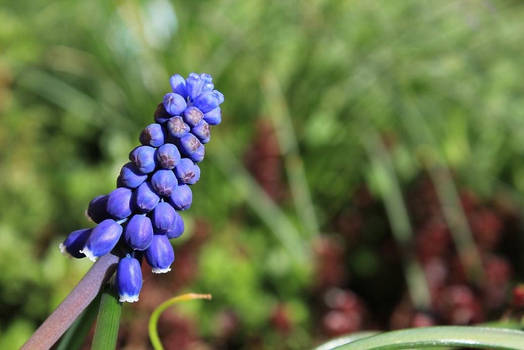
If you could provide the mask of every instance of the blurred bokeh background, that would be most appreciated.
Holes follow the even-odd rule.
[[[116,176],[164,93],[169,90],[168,78],[173,73],[207,72],[215,76],[215,86],[224,93],[223,123],[214,129],[191,210],[184,212],[187,230],[175,243],[176,261],[172,273],[155,277],[144,270],[144,287],[139,304],[125,306],[119,341],[121,349],[148,349],[147,320],[152,310],[169,297],[188,291],[214,294],[212,302],[189,302],[163,314],[160,324],[161,337],[167,349],[302,349],[340,334],[366,329],[390,329],[431,324],[470,324],[510,317],[515,307],[511,290],[524,276],[524,237],[521,206],[524,190],[524,6],[519,0],[413,1],[311,1],[217,0],[195,1],[142,0],[110,1],[1,1],[0,20],[0,349],[17,349],[80,279],[92,263],[64,258],[56,247],[69,231],[91,225],[83,213],[91,197],[114,189]]]

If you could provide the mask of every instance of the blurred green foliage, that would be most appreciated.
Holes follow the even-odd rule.
[[[287,346],[300,347],[312,341],[306,330],[312,319],[301,295],[310,284],[311,261],[308,248],[311,236],[330,230],[330,219],[344,207],[363,180],[378,194],[388,174],[375,167],[363,142],[377,134],[391,141],[392,164],[401,185],[408,183],[422,170],[437,165],[449,165],[460,182],[488,197],[500,187],[512,194],[524,192],[524,70],[521,58],[524,54],[524,3],[509,0],[433,1],[261,1],[208,0],[204,1],[58,1],[33,0],[29,1],[4,1],[0,9],[0,224],[0,349],[16,348],[68,292],[90,265],[87,261],[70,261],[60,256],[56,247],[68,231],[88,225],[83,213],[90,198],[113,189],[117,173],[143,126],[150,122],[157,103],[169,87],[168,78],[171,73],[208,72],[215,77],[216,85],[226,96],[222,126],[214,128],[200,183],[194,187],[194,206],[184,217],[191,223],[195,217],[205,217],[210,224],[212,237],[199,254],[199,276],[193,288],[214,294],[214,302],[192,307],[193,317],[202,321],[202,335],[212,335],[213,312],[231,307],[251,332],[268,331],[267,339],[276,336],[266,329],[269,310],[280,300],[291,304],[301,328]],[[241,162],[252,138],[257,119],[272,119],[280,133],[280,145],[291,140],[291,147],[284,150],[288,175],[304,176],[307,181],[279,206],[266,199]],[[312,203],[316,219],[307,224],[303,218],[308,217],[308,199]],[[363,253],[353,259],[369,269],[369,257]]]

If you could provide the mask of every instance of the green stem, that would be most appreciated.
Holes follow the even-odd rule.
[[[99,311],[93,341],[91,348],[93,350],[106,350],[115,349],[116,345],[119,327],[121,312],[121,304],[118,300],[113,288],[108,287],[102,292]]]
[[[161,342],[159,337],[157,328],[158,320],[161,314],[167,309],[176,303],[184,301],[192,300],[197,299],[211,299],[211,294],[201,294],[189,293],[187,294],[181,295],[170,299],[159,305],[152,313],[150,318],[148,327],[150,340],[155,350],[162,350],[164,349]]]
[[[387,332],[377,335],[361,339],[355,340],[345,344],[339,344],[329,349],[346,350],[378,350],[417,349],[441,347],[457,347],[482,348],[512,350],[524,350],[524,332],[507,329],[479,327],[453,326],[440,326],[438,327],[418,328]]]

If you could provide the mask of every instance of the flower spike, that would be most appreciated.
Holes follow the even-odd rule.
[[[94,261],[105,254],[112,253],[121,257],[117,270],[116,282],[121,302],[137,302],[142,285],[141,260],[143,255],[154,273],[165,273],[170,271],[175,258],[173,248],[169,240],[181,236],[184,231],[184,222],[179,212],[189,209],[192,203],[192,192],[190,187],[200,180],[200,168],[197,164],[205,158],[205,148],[211,137],[211,127],[221,122],[221,106],[225,97],[215,89],[212,77],[208,74],[190,73],[187,79],[176,73],[169,80],[171,91],[166,93],[154,112],[154,122],[144,128],[139,137],[140,144],[129,153],[129,162],[123,165],[117,178],[117,188],[106,195],[97,196],[90,202],[86,213],[97,226],[71,232],[60,246],[60,250],[76,258],[86,257]]]

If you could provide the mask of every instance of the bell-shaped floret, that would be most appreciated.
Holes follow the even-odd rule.
[[[125,226],[124,235],[125,240],[130,248],[142,251],[148,248],[151,242],[153,235],[153,228],[150,220],[147,216],[138,214],[133,216],[132,216]]]
[[[132,191],[129,188],[121,187],[114,190],[108,195],[107,206],[106,208],[108,213],[114,218],[119,219],[123,219],[128,217],[132,213],[131,204]]]
[[[165,143],[164,133],[160,124],[157,123],[153,123],[144,128],[139,138],[140,142],[144,145],[146,145],[154,147],[158,147]]]
[[[164,235],[154,235],[151,244],[145,253],[146,260],[152,268],[152,273],[165,273],[170,271],[172,269],[170,267],[173,262],[175,257],[173,249],[170,243],[168,238]]]
[[[157,107],[154,114],[154,118],[157,123],[163,124],[167,122],[172,116],[165,110],[163,103],[159,103]]]
[[[174,115],[180,115],[185,109],[187,105],[185,100],[184,97],[178,94],[174,93],[168,93],[164,96],[163,100],[163,104],[165,109],[169,114]]]
[[[129,155],[129,159],[134,163],[139,171],[144,174],[147,174],[155,170],[156,166],[155,159],[155,153],[156,149],[150,146],[139,146],[133,149]]]
[[[106,219],[96,226],[92,231],[88,238],[84,247],[80,252],[84,254],[91,260],[94,261],[99,257],[111,252],[118,242],[122,233],[122,226],[112,219]]]
[[[185,135],[190,131],[190,126],[185,123],[181,117],[177,116],[170,118],[167,122],[167,130],[170,136],[174,138],[179,138]]]
[[[185,79],[180,75],[176,74],[170,77],[170,83],[173,92],[180,95],[185,98],[187,98],[187,94],[186,87]]]
[[[170,197],[169,198],[169,202],[172,206],[178,210],[186,210],[190,208],[192,201],[192,192],[188,185],[179,185],[174,188]]]
[[[166,236],[170,239],[177,238],[183,234],[184,230],[184,222],[180,214],[176,212],[174,213],[176,213],[174,222],[173,229],[166,233]]]
[[[184,118],[184,120],[190,127],[195,126],[199,124],[202,120],[204,115],[203,114],[197,107],[191,106],[187,108],[186,108],[183,114]]]
[[[204,120],[210,125],[217,125],[221,123],[221,108],[219,107],[216,108],[204,114]]]
[[[186,80],[186,89],[188,97],[192,100],[194,100],[200,95],[205,84],[207,83],[205,79],[202,79],[200,75],[195,73],[190,73],[187,79]]]
[[[116,279],[116,283],[119,295],[119,302],[135,302],[139,300],[139,294],[142,287],[142,275],[140,262],[135,258],[128,255],[120,260],[117,268]]]
[[[173,169],[177,165],[181,158],[180,153],[178,149],[175,145],[170,143],[166,143],[157,149],[156,154],[156,159],[159,167],[166,169]]]
[[[177,179],[173,171],[165,169],[161,169],[156,171],[151,178],[151,184],[156,193],[161,196],[170,196],[173,189],[178,183]]]
[[[138,169],[134,163],[128,161],[121,169],[120,174],[117,181],[117,186],[122,187],[135,188],[141,185],[147,178],[147,174],[142,174]]]
[[[191,133],[187,133],[187,134],[180,138],[181,151],[194,161],[199,162],[203,160],[205,153],[205,148],[196,136]]]
[[[85,228],[87,229],[82,229],[71,232],[64,241],[64,242],[59,245],[59,248],[62,254],[67,254],[73,257],[78,258],[82,258],[86,255],[80,252],[85,246],[86,242],[90,235],[92,230],[91,228]]]
[[[183,184],[196,183],[195,178],[200,176],[200,169],[196,167],[194,163],[188,158],[182,158],[175,168],[174,172],[179,181],[179,183]]]
[[[88,204],[87,214],[91,220],[95,222],[95,223],[99,223],[105,219],[109,218],[110,214],[107,211],[107,203],[108,195],[99,195],[90,201],[89,206]]]
[[[223,96],[217,89],[212,91],[208,91],[200,95],[194,100],[194,104],[198,109],[204,113],[206,113],[218,107],[223,100]]]
[[[177,214],[175,210],[169,203],[165,202],[160,202],[155,208],[152,213],[151,218],[154,230],[157,233],[166,233],[175,229],[176,219]]]
[[[203,144],[209,143],[211,134],[210,133],[210,127],[208,123],[204,120],[202,120],[199,124],[192,128],[191,131],[200,141]]]
[[[159,202],[160,198],[154,191],[150,183],[146,181],[136,189],[133,195],[133,200],[134,208],[140,212],[148,212],[154,209]]]

